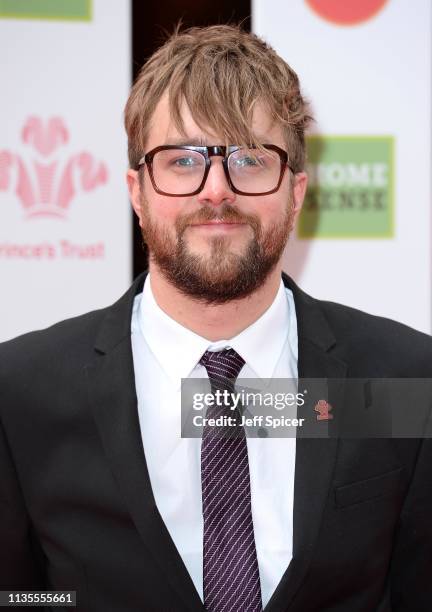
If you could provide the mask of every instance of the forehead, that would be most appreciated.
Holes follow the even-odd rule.
[[[158,146],[168,144],[177,144],[181,142],[192,144],[197,144],[201,143],[205,145],[218,144],[223,144],[223,139],[208,126],[199,126],[195,121],[184,99],[181,106],[181,115],[184,126],[185,134],[181,133],[176,126],[169,107],[168,93],[165,93],[159,101],[153,114],[148,132],[146,150],[148,151]],[[285,141],[282,127],[273,121],[269,111],[261,103],[257,103],[254,109],[252,123],[252,130],[258,140],[264,144],[274,144],[284,147]]]

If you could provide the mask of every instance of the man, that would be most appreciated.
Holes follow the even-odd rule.
[[[311,120],[294,71],[258,37],[228,25],[176,32],[147,62],[132,90],[125,112],[131,168],[127,174],[130,197],[150,253],[149,268],[114,305],[21,337],[0,346],[0,589],[76,590],[79,611],[245,611],[420,612],[432,607],[431,446],[429,439],[339,439],[331,437],[247,438],[242,427],[213,434],[204,426],[202,439],[180,437],[180,391],[182,378],[208,378],[212,391],[231,388],[240,373],[246,378],[362,378],[431,377],[431,338],[397,323],[305,295],[282,270],[282,252],[299,214],[306,188],[304,131]]]

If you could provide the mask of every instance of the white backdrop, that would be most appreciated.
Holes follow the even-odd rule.
[[[109,304],[125,290],[131,279],[131,218],[124,176],[127,167],[126,138],[122,124],[122,113],[130,85],[130,0],[92,0],[89,20],[47,19],[13,19],[0,16],[1,63],[0,168],[0,341],[58,320]]]
[[[292,236],[286,255],[286,268],[306,291],[317,297],[337,301],[377,314],[390,317],[429,333],[431,329],[431,180],[431,4],[429,0],[390,0],[371,18],[353,25],[339,25],[322,17],[304,0],[253,0],[253,30],[267,40],[297,72],[306,95],[312,102],[317,123],[314,129],[324,136],[344,136],[355,140],[359,136],[386,136],[393,140],[394,162],[394,224],[386,238],[319,237],[308,239]],[[364,217],[369,225],[369,233],[374,234],[374,213]],[[324,6],[338,3],[322,0],[310,3]]]

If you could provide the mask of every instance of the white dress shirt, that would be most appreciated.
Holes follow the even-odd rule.
[[[139,418],[144,450],[154,496],[160,514],[202,600],[203,596],[203,528],[200,455],[201,438],[181,438],[181,379],[191,377],[207,377],[207,371],[198,362],[205,351],[232,347],[246,361],[241,372],[241,379],[297,378],[298,343],[296,314],[292,292],[281,283],[274,301],[261,317],[234,338],[211,342],[179,324],[165,313],[156,302],[151,289],[151,282],[149,274],[145,281],[143,292],[135,297],[132,318],[132,345]],[[290,438],[247,438],[251,491],[251,505],[263,606],[269,601],[292,557],[294,481],[296,439]]]

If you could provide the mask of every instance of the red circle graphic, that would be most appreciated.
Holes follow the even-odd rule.
[[[306,0],[306,4],[316,13],[321,17],[331,22],[341,25],[355,25],[370,19],[374,17],[384,6],[388,0]]]

